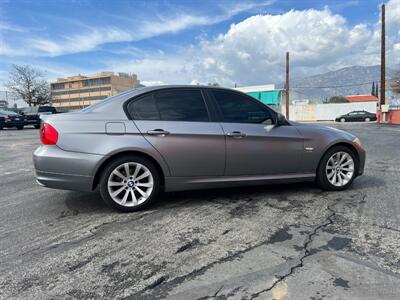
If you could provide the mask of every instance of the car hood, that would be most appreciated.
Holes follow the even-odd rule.
[[[319,132],[322,134],[327,134],[335,137],[341,139],[352,141],[356,138],[356,136],[348,132],[332,127],[324,125],[318,124],[313,124],[301,123],[290,121],[289,123],[299,129],[300,133],[302,131],[302,127],[308,131]]]

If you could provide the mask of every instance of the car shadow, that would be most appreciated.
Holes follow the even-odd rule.
[[[321,190],[314,182],[305,182],[301,183],[277,184],[254,186],[248,186],[186,191],[176,192],[161,193],[158,199],[148,208],[152,210],[158,210],[171,209],[171,207],[200,206],[219,201],[221,199],[230,203],[245,201],[250,201],[255,198],[274,198],[278,201],[287,201],[287,198],[293,195],[300,195],[312,197],[318,197],[324,195],[328,196],[338,192],[333,192]],[[99,192],[88,193],[68,191],[66,197],[66,205],[70,211],[79,211],[79,213],[91,213],[95,212],[101,214],[116,212],[114,209],[108,207],[102,200]],[[367,188],[385,186],[384,180],[373,176],[365,175],[355,181],[352,186],[348,191],[354,191],[359,192]]]

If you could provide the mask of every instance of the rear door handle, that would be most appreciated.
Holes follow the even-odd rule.
[[[226,134],[228,135],[226,136],[239,139],[242,138],[246,137],[246,134],[238,131],[234,131]]]
[[[151,130],[147,131],[147,134],[152,135],[161,136],[165,136],[170,134],[171,133],[162,129],[153,129],[155,130]]]

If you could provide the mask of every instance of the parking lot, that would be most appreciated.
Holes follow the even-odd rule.
[[[0,298],[109,298],[148,299],[163,298],[182,299],[395,299],[400,295],[400,127],[383,126],[373,123],[343,123],[334,126],[350,131],[360,138],[367,151],[365,175],[356,179],[352,188],[343,192],[324,192],[311,183],[183,192],[166,194],[146,211],[127,214],[117,213],[104,205],[99,195],[47,189],[35,183],[31,156],[32,152],[39,144],[38,129],[0,131],[0,223]]]

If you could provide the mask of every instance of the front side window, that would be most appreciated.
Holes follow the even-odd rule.
[[[213,91],[213,94],[222,114],[222,122],[245,123],[256,123],[273,124],[272,114],[269,110],[239,94],[223,91]]]

